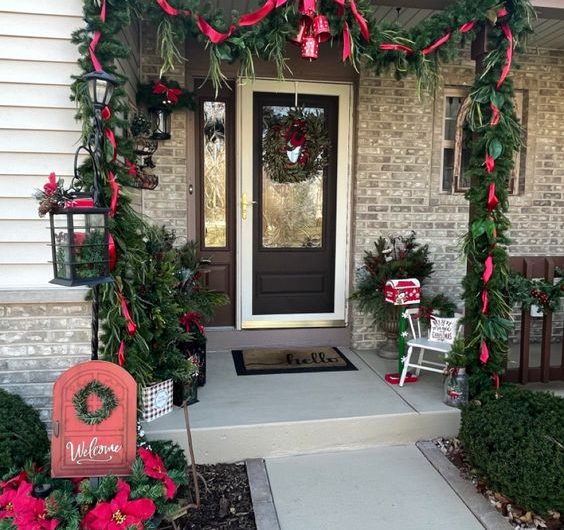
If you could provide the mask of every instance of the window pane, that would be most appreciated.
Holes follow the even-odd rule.
[[[470,149],[465,148],[462,150],[461,173],[458,183],[458,189],[466,189],[470,187],[470,178],[467,174],[466,170],[469,166],[471,153]]]
[[[203,149],[204,181],[203,185],[204,203],[204,231],[205,247],[227,247],[227,241],[226,181],[227,179],[225,137],[225,122],[226,106],[225,102],[205,101],[203,105],[204,122],[202,143]]]
[[[442,191],[451,191],[453,182],[454,156],[454,149],[444,149],[443,164],[443,168]]]
[[[324,178],[322,172],[304,182],[288,183],[279,183],[272,180],[263,167],[262,176],[262,244],[264,248],[322,248],[323,210],[323,186]],[[283,115],[288,113],[289,107],[279,106],[265,106],[262,112]],[[323,116],[323,109],[305,107],[305,112],[318,114]],[[267,130],[263,129],[263,137]]]
[[[462,97],[447,96],[445,102],[445,130],[444,139],[446,140],[455,141],[456,125],[456,121],[459,110],[463,100]]]

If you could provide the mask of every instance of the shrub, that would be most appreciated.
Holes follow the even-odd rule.
[[[550,510],[564,512],[564,399],[545,392],[534,392],[517,388],[503,388],[498,399],[493,391],[483,393],[463,410],[460,436],[470,463],[490,488],[503,494],[522,507],[544,515]]]
[[[40,419],[38,412],[32,407],[24,402],[20,396],[12,394],[0,389],[0,478],[13,468],[20,468],[29,460],[40,463],[44,462],[50,446],[45,426]]]

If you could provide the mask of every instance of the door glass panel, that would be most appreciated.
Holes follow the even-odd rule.
[[[322,171],[305,182],[279,183],[270,178],[267,172],[263,166],[262,173],[262,247],[267,248],[322,248],[324,189],[324,176]],[[263,106],[263,114],[286,115],[291,108],[286,106]],[[305,107],[305,111],[323,116],[324,112],[322,108]],[[264,139],[266,131],[263,119],[263,127],[262,134]]]
[[[205,247],[227,247],[227,218],[226,195],[226,181],[227,177],[226,164],[225,125],[226,106],[225,102],[209,101],[203,101],[203,108],[204,123],[202,140],[203,148],[204,181],[203,185],[204,201],[204,237]]]

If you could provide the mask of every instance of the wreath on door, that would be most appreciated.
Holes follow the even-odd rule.
[[[306,111],[301,108],[291,109],[285,116],[277,115],[270,111],[265,112],[263,119],[264,124],[263,151],[263,167],[270,179],[279,183],[294,183],[306,181],[318,175],[327,165],[328,160],[329,140],[323,115]]]

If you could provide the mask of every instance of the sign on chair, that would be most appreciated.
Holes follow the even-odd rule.
[[[443,318],[431,316],[429,336],[429,340],[437,342],[441,342],[451,344],[453,343],[457,334],[458,318]]]
[[[123,475],[131,475],[131,467],[136,455],[136,430],[137,386],[135,381],[127,371],[113,363],[102,361],[89,361],[75,366],[64,372],[55,383],[53,393],[53,402],[51,456],[51,473],[53,477],[96,477],[110,474]]]

